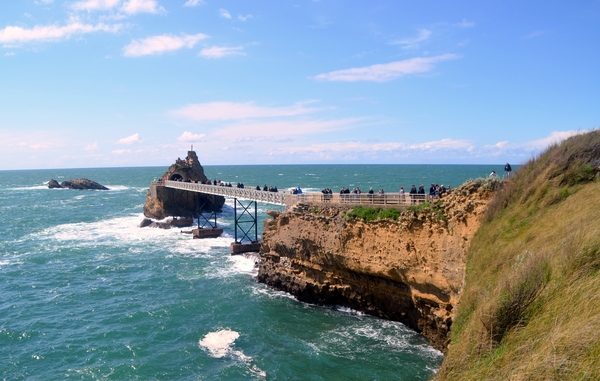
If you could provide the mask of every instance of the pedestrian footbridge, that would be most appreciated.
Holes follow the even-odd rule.
[[[284,206],[287,210],[301,203],[367,205],[373,206],[390,205],[413,205],[427,201],[430,195],[422,194],[401,194],[397,193],[379,194],[362,193],[358,194],[325,194],[321,192],[312,192],[297,194],[287,190],[269,191],[246,187],[242,188],[228,186],[204,184],[200,183],[169,180],[153,181],[154,186],[204,194],[228,197],[234,199],[235,232],[235,242],[230,246],[233,254],[251,251],[259,251],[261,245],[258,241],[257,208],[257,202],[260,202]],[[210,229],[217,229],[216,224],[216,211],[213,210],[214,224],[204,217],[205,225],[201,229],[200,224],[201,216],[198,216],[198,236],[211,236]],[[209,229],[202,230],[206,225],[210,225]]]

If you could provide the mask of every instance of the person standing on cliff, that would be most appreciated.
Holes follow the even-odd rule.
[[[405,199],[405,194],[404,187],[402,186],[400,186],[399,195],[399,199],[400,203],[404,203]]]
[[[506,163],[504,170],[505,172],[505,177],[508,178],[509,178],[512,172],[512,169],[509,163]]]

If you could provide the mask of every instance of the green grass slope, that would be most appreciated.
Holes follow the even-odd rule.
[[[573,137],[551,148],[519,169],[516,176],[497,192],[489,207],[487,220],[478,231],[471,244],[468,256],[466,285],[458,307],[458,314],[453,325],[449,350],[436,380],[600,380],[600,130]]]

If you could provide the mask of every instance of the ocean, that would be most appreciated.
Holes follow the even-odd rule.
[[[0,171],[0,214],[2,218],[0,249],[0,380],[427,380],[435,373],[444,357],[421,336],[400,323],[383,320],[338,306],[317,306],[304,303],[256,282],[255,257],[231,256],[228,248],[233,239],[233,200],[228,200],[217,222],[226,232],[219,238],[195,239],[177,229],[137,228],[143,218],[142,209],[150,182],[167,171],[164,167]],[[274,185],[281,189],[300,187],[305,191],[319,191],[327,186],[336,192],[343,187],[397,191],[400,185],[441,184],[457,187],[469,178],[484,177],[493,169],[502,174],[503,165],[257,165],[249,166],[204,166],[208,178],[254,186]],[[53,178],[60,182],[74,178],[87,178],[109,187],[110,191],[86,191],[47,188],[47,182]],[[267,218],[265,211],[279,206],[258,204],[259,218]]]

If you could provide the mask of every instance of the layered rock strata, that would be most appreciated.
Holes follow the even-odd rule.
[[[457,188],[435,205],[402,211],[398,221],[387,219],[371,221],[345,216],[350,207],[324,204],[299,205],[292,211],[284,213],[272,213],[273,218],[265,221],[258,276],[258,280],[276,289],[288,292],[302,301],[315,304],[344,306],[383,318],[399,321],[423,334],[435,348],[446,351],[455,307],[464,284],[466,255],[470,241],[480,224],[490,193],[473,183]]]
[[[215,210],[220,211],[225,201],[225,197],[219,196],[208,195],[162,187],[159,181],[158,183],[152,183],[147,194],[144,209],[144,216],[152,219],[161,220],[167,217],[172,216],[194,217],[205,211],[211,211]],[[204,170],[199,161],[195,151],[189,150],[186,159],[178,158],[161,177],[161,180],[204,182],[208,180],[204,173]]]

